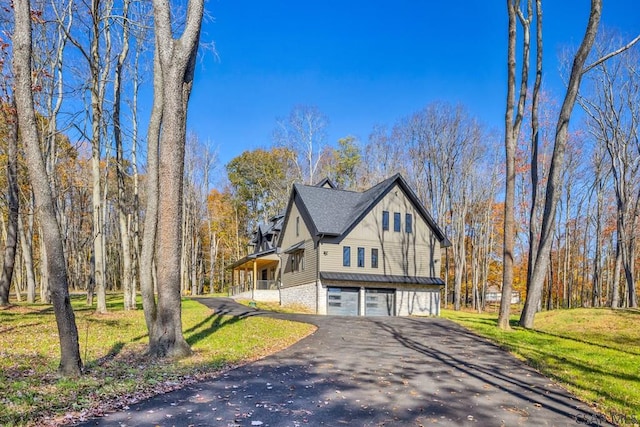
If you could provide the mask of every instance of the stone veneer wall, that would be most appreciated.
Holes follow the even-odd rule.
[[[298,304],[306,307],[313,312],[319,307],[319,314],[326,314],[326,308],[322,304],[323,298],[320,298],[318,307],[316,304],[316,298],[317,294],[316,289],[316,282],[284,288],[281,289],[281,305]],[[324,293],[325,306],[326,306],[326,289]],[[322,295],[322,289],[321,291],[321,297]]]

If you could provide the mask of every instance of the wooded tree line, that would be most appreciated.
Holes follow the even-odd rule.
[[[365,189],[395,173],[402,173],[452,242],[443,262],[446,300],[456,309],[467,306],[485,310],[488,286],[513,288],[523,296],[540,295],[533,309],[584,306],[636,307],[640,259],[636,246],[640,206],[640,174],[638,49],[617,36],[602,34],[583,50],[579,75],[584,77],[580,91],[568,84],[585,114],[570,130],[558,126],[568,123],[565,101],[541,89],[541,35],[536,34],[535,86],[528,88],[528,68],[523,66],[517,102],[513,88],[506,132],[507,164],[500,135],[473,117],[463,106],[437,102],[371,130],[365,142],[348,135],[338,141],[328,141],[329,118],[314,106],[296,105],[288,116],[275,120],[273,138],[262,148],[244,152],[221,168],[213,150],[193,135],[186,136],[186,111],[193,78],[203,5],[201,0],[190,0],[187,9],[172,16],[166,3],[104,0],[20,0],[0,11],[1,114],[0,189],[2,267],[0,305],[8,305],[10,292],[19,300],[49,302],[68,317],[60,332],[73,336],[74,325],[65,291],[84,292],[98,312],[106,312],[106,291],[123,292],[126,309],[137,309],[135,295],[142,293],[152,353],[160,356],[189,354],[180,329],[179,295],[224,291],[230,280],[226,266],[243,257],[253,228],[284,208],[293,182],[315,183],[327,176],[345,190]],[[522,61],[529,64],[531,28],[541,31],[539,2],[507,0],[511,28],[524,30]],[[150,117],[142,118],[140,92],[146,86],[155,88]],[[73,373],[81,364],[79,354],[68,357],[62,371]],[[597,24],[599,1],[592,1],[592,24]],[[515,88],[515,48],[513,44],[513,71],[508,86]],[[224,177],[224,185],[213,188],[214,177]],[[558,132],[565,132],[563,145],[558,143]],[[547,265],[532,272],[539,259]],[[567,66],[571,70],[574,55],[568,55]]]
[[[0,305],[8,305],[11,288],[17,299],[36,300],[53,304],[61,345],[60,373],[67,375],[80,375],[82,367],[76,326],[68,289],[86,292],[88,305],[95,302],[97,313],[106,312],[106,290],[118,289],[124,293],[125,309],[136,309],[136,295],[140,291],[149,335],[150,356],[183,356],[191,352],[182,334],[180,300],[182,266],[196,264],[181,245],[194,231],[194,199],[204,191],[187,171],[189,185],[185,186],[186,114],[194,73],[204,7],[203,0],[190,0],[186,9],[177,15],[168,1],[141,2],[104,0],[77,2],[73,0],[18,0],[0,10],[2,84],[0,125],[4,171],[2,228],[3,268],[0,280]],[[153,87],[154,96],[146,136],[146,163],[140,160],[141,137],[138,96],[143,83]],[[144,81],[145,70],[153,70],[153,81]],[[194,237],[190,247],[197,248],[199,243]]]

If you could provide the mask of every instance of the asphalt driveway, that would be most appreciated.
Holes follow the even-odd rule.
[[[561,387],[492,344],[449,321],[438,318],[366,318],[276,314],[256,311],[239,305],[229,299],[200,299],[218,315],[250,316],[259,315],[309,322],[319,326],[315,333],[283,351],[251,364],[226,372],[216,379],[187,387],[131,406],[127,410],[88,422],[83,425],[120,426],[380,426],[520,426],[544,426],[606,425],[603,421]]]

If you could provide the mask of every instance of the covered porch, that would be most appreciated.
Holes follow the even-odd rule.
[[[232,282],[229,288],[229,296],[236,297],[242,294],[250,295],[250,299],[255,299],[256,291],[278,291],[280,283],[280,270],[279,272],[280,259],[278,255],[274,252],[269,253],[257,254],[252,254],[238,261],[229,267],[232,271]]]

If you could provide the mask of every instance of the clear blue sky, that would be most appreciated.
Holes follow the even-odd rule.
[[[472,114],[497,131],[502,132],[505,97],[507,22],[505,0],[473,0],[444,2],[423,0],[369,1],[358,0],[292,1],[209,0],[205,6],[212,17],[203,28],[203,42],[215,42],[217,57],[210,52],[201,54],[190,106],[188,127],[218,150],[220,161],[224,164],[247,149],[270,146],[277,117],[286,117],[296,104],[315,105],[329,117],[329,143],[348,135],[354,135],[364,142],[375,124],[389,125],[434,101],[464,104]],[[583,34],[590,2],[586,0],[543,1],[546,70],[545,87],[558,96],[563,90],[558,70],[557,53],[565,46],[578,44]],[[640,4],[635,0],[604,0],[603,24],[630,36],[640,33]]]

